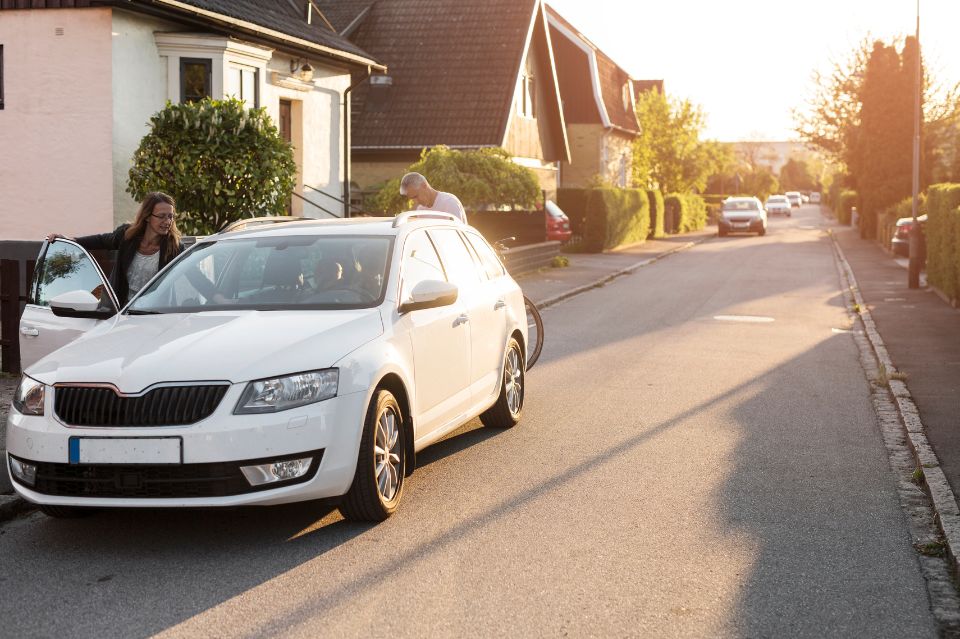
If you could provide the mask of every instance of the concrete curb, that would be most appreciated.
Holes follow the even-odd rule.
[[[542,310],[570,298],[590,290],[601,287],[619,277],[630,274],[639,269],[680,251],[688,249],[709,239],[714,236],[706,236],[697,240],[688,242],[608,275],[602,277],[588,284],[579,286],[563,293],[558,294],[536,303],[538,310]]]
[[[955,495],[944,474],[938,459],[925,434],[925,429],[906,383],[898,379],[889,379],[898,371],[892,362],[872,317],[864,302],[851,267],[847,261],[832,231],[830,237],[845,278],[859,311],[859,317],[870,345],[882,372],[886,375],[890,394],[918,467],[922,469],[928,493],[933,503],[939,526],[946,542],[951,569],[955,575],[960,575],[960,509]]]

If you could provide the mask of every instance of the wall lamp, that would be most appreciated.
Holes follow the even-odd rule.
[[[313,79],[314,69],[307,60],[298,58],[290,61],[290,70],[291,74],[295,74],[299,79],[305,82],[309,82]]]

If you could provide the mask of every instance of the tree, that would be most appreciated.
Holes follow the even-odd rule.
[[[721,159],[721,148],[714,142],[704,142],[699,139],[705,125],[705,117],[702,110],[687,100],[670,100],[658,91],[647,91],[638,98],[636,110],[641,132],[634,143],[632,174],[634,184],[642,188],[658,188],[665,193],[678,192],[702,191],[706,185],[708,176],[715,172]]]
[[[787,161],[781,168],[779,181],[781,188],[785,191],[816,191],[820,190],[820,185],[812,170],[810,163],[806,160],[801,158],[799,159],[791,157]]]
[[[283,140],[264,108],[248,109],[238,99],[216,100],[207,99],[183,104],[168,104],[150,119],[151,130],[142,140],[133,157],[127,191],[139,200],[151,191],[164,191],[177,200],[178,226],[185,233],[201,235],[214,232],[228,222],[244,217],[284,213],[295,184],[296,167],[291,146]]]
[[[805,109],[794,111],[796,130],[809,145],[821,151],[844,177],[842,186],[856,189],[866,195],[866,190],[861,182],[867,173],[878,171],[877,153],[885,156],[887,148],[882,141],[867,139],[883,129],[884,114],[895,104],[897,110],[904,111],[909,100],[911,119],[894,133],[912,137],[912,111],[916,57],[920,53],[915,38],[909,37],[887,44],[864,39],[847,60],[834,64],[830,74],[814,74],[816,91]],[[960,156],[956,155],[957,124],[960,119],[960,85],[946,85],[922,73],[922,134],[921,189],[933,181],[960,174]],[[890,104],[882,105],[877,87],[884,82],[897,92],[885,95]],[[882,193],[879,200],[862,204],[868,219],[872,214],[871,209],[890,198]],[[868,63],[873,60],[874,72],[883,67],[889,75],[874,73],[871,85],[867,86]],[[892,62],[900,41],[902,46],[896,71]],[[863,119],[865,107],[871,131],[865,131]],[[866,94],[872,95],[873,105],[864,105]],[[897,149],[902,147],[902,139],[895,134]],[[912,151],[907,150],[905,157],[912,160]],[[868,231],[873,221],[867,219]]]
[[[857,170],[856,177],[861,206],[860,217],[861,238],[875,238],[877,218],[882,210],[908,196],[912,189],[913,89],[913,68],[904,69],[896,47],[877,41],[867,62],[865,75],[860,94],[861,103],[859,140],[853,151]]]
[[[407,168],[407,172],[418,172],[425,176],[433,188],[455,194],[467,210],[483,210],[491,207],[532,208],[536,206],[542,194],[537,177],[532,171],[513,162],[509,153],[501,148],[484,148],[466,151],[452,150],[445,146],[437,146],[430,149],[424,149],[419,160]],[[393,214],[409,209],[409,199],[399,194],[400,175],[383,185],[366,205],[375,212]]]

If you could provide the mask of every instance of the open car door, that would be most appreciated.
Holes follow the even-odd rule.
[[[101,268],[86,250],[71,240],[57,238],[53,243],[45,242],[40,252],[27,298],[27,302],[19,324],[19,335],[21,366],[24,370],[43,357],[77,338],[103,320],[116,314],[118,307],[116,296]],[[55,314],[50,305],[50,301],[66,293],[71,293],[81,291],[94,296],[98,302],[97,311],[63,316]]]

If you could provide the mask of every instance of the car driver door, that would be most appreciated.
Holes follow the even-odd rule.
[[[50,301],[63,293],[80,290],[90,293],[98,299],[100,315],[114,315],[118,309],[116,297],[100,267],[87,251],[74,242],[63,238],[59,238],[51,243],[44,243],[39,256],[19,326],[21,369],[25,369],[46,355],[74,340],[104,320],[91,317],[62,317],[55,315],[50,307]]]

